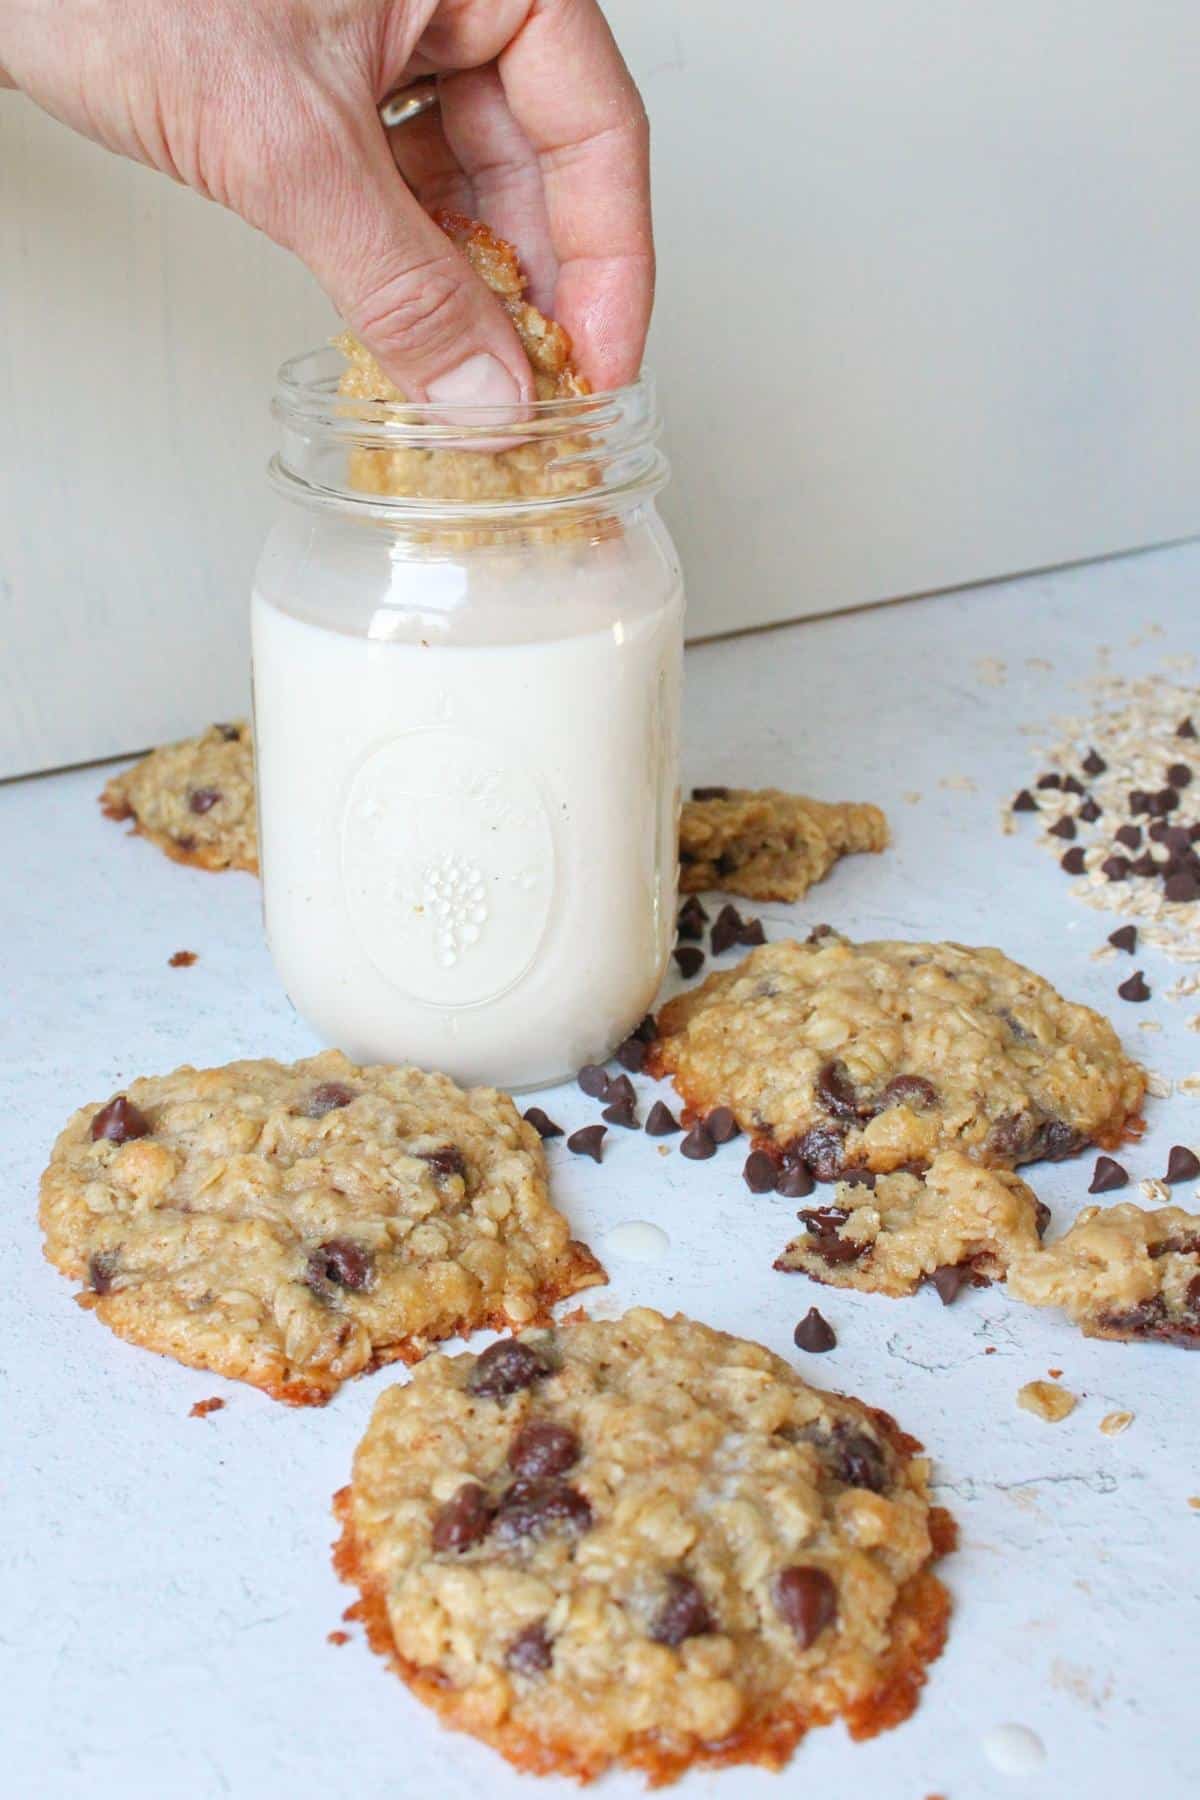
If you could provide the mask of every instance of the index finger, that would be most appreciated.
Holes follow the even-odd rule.
[[[536,153],[542,176],[551,238],[559,266],[553,313],[572,336],[578,365],[597,388],[612,388],[633,381],[640,366],[653,298],[654,261],[649,184],[649,128],[640,96],[596,0],[535,0],[525,22],[498,59],[500,77],[513,114]]]

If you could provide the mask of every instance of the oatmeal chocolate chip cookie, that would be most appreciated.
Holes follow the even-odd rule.
[[[42,1181],[40,1211],[47,1257],[61,1272],[87,1284],[79,1300],[123,1338],[192,1365],[244,1380],[291,1404],[322,1404],[350,1377],[396,1359],[415,1361],[436,1341],[484,1326],[523,1325],[545,1317],[551,1302],[604,1279],[602,1270],[549,1201],[541,1141],[506,1096],[491,1089],[460,1090],[448,1077],[407,1068],[357,1067],[333,1051],[289,1066],[264,1059],[137,1080],[108,1104],[80,1109],[59,1137]]]
[[[177,861],[212,870],[237,869],[258,873],[258,848],[252,736],[247,721],[212,725],[200,736],[157,749],[107,783],[100,802],[108,818],[134,821],[134,828]]]
[[[755,900],[797,901],[847,853],[881,851],[888,842],[888,826],[882,810],[870,804],[826,803],[774,789],[757,791],[728,788],[697,789],[693,799],[683,804],[680,832],[680,886],[686,892],[716,888]]]
[[[658,1015],[659,1038],[651,1045],[646,1068],[655,1075],[671,1075],[689,1107],[703,1116],[719,1105],[731,1107],[740,1125],[787,1163],[805,1163],[821,1181],[857,1168],[880,1172],[925,1167],[940,1149],[958,1148],[989,1166],[1008,1167],[1038,1158],[1065,1158],[1091,1141],[1110,1148],[1136,1132],[1146,1076],[1123,1052],[1113,1028],[1091,1009],[1064,1001],[1048,983],[994,949],[904,942],[852,943],[827,930],[804,943],[782,940],[755,950],[738,965],[672,1000]]]
[[[768,1350],[686,1319],[639,1308],[612,1322],[577,1322],[496,1345],[479,1356],[434,1357],[380,1398],[335,1508],[343,1527],[335,1565],[363,1596],[355,1608],[374,1646],[445,1723],[483,1738],[522,1770],[592,1779],[614,1762],[643,1768],[657,1786],[696,1764],[782,1764],[808,1728],[844,1716],[853,1737],[865,1738],[907,1717],[945,1636],[949,1601],[930,1564],[953,1544],[953,1523],[928,1501],[926,1460],[884,1413],[812,1388]]]
[[[923,1282],[932,1282],[947,1300],[966,1282],[979,1286],[1003,1280],[1013,1259],[1035,1252],[1048,1211],[1019,1177],[1009,1171],[984,1168],[958,1150],[937,1154],[923,1176],[904,1171],[876,1176],[872,1185],[840,1182],[831,1202],[800,1212],[806,1232],[789,1244],[774,1266],[779,1270],[803,1272],[822,1283],[897,1296],[912,1294]]]
[[[1015,1261],[1009,1270],[1008,1291],[1028,1305],[1061,1307],[1087,1336],[1121,1340],[1156,1339],[1200,1349],[1200,1217],[1173,1206],[1150,1211],[1131,1203],[1118,1203],[1108,1208],[1086,1207],[1063,1237],[1044,1249]]]

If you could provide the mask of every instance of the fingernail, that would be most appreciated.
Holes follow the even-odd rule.
[[[436,406],[486,408],[491,410],[473,415],[470,423],[500,425],[512,423],[520,400],[520,392],[516,380],[497,358],[487,353],[476,353],[427,384],[428,402]]]

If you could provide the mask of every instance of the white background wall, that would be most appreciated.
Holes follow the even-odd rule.
[[[646,95],[655,129],[660,298],[651,359],[661,378],[676,477],[666,503],[687,564],[695,636],[875,600],[1200,531],[1200,9],[1187,0],[1013,0],[984,8],[950,0],[843,0],[834,8],[761,0],[735,14],[719,0],[609,0],[608,10]],[[330,311],[299,268],[225,214],[71,137],[15,96],[0,94],[0,774],[139,748],[245,704],[245,587],[270,505],[262,473],[273,435],[266,405],[274,365],[327,333]]]

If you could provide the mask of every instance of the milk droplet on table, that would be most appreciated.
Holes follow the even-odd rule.
[[[1046,1752],[1040,1737],[1031,1729],[1016,1723],[1001,1723],[987,1732],[983,1740],[983,1750],[988,1761],[1002,1774],[1020,1776],[1032,1773],[1045,1762]]]
[[[656,1225],[647,1221],[633,1220],[620,1223],[608,1232],[604,1241],[605,1250],[613,1257],[645,1263],[662,1261],[670,1245],[668,1234]]]

